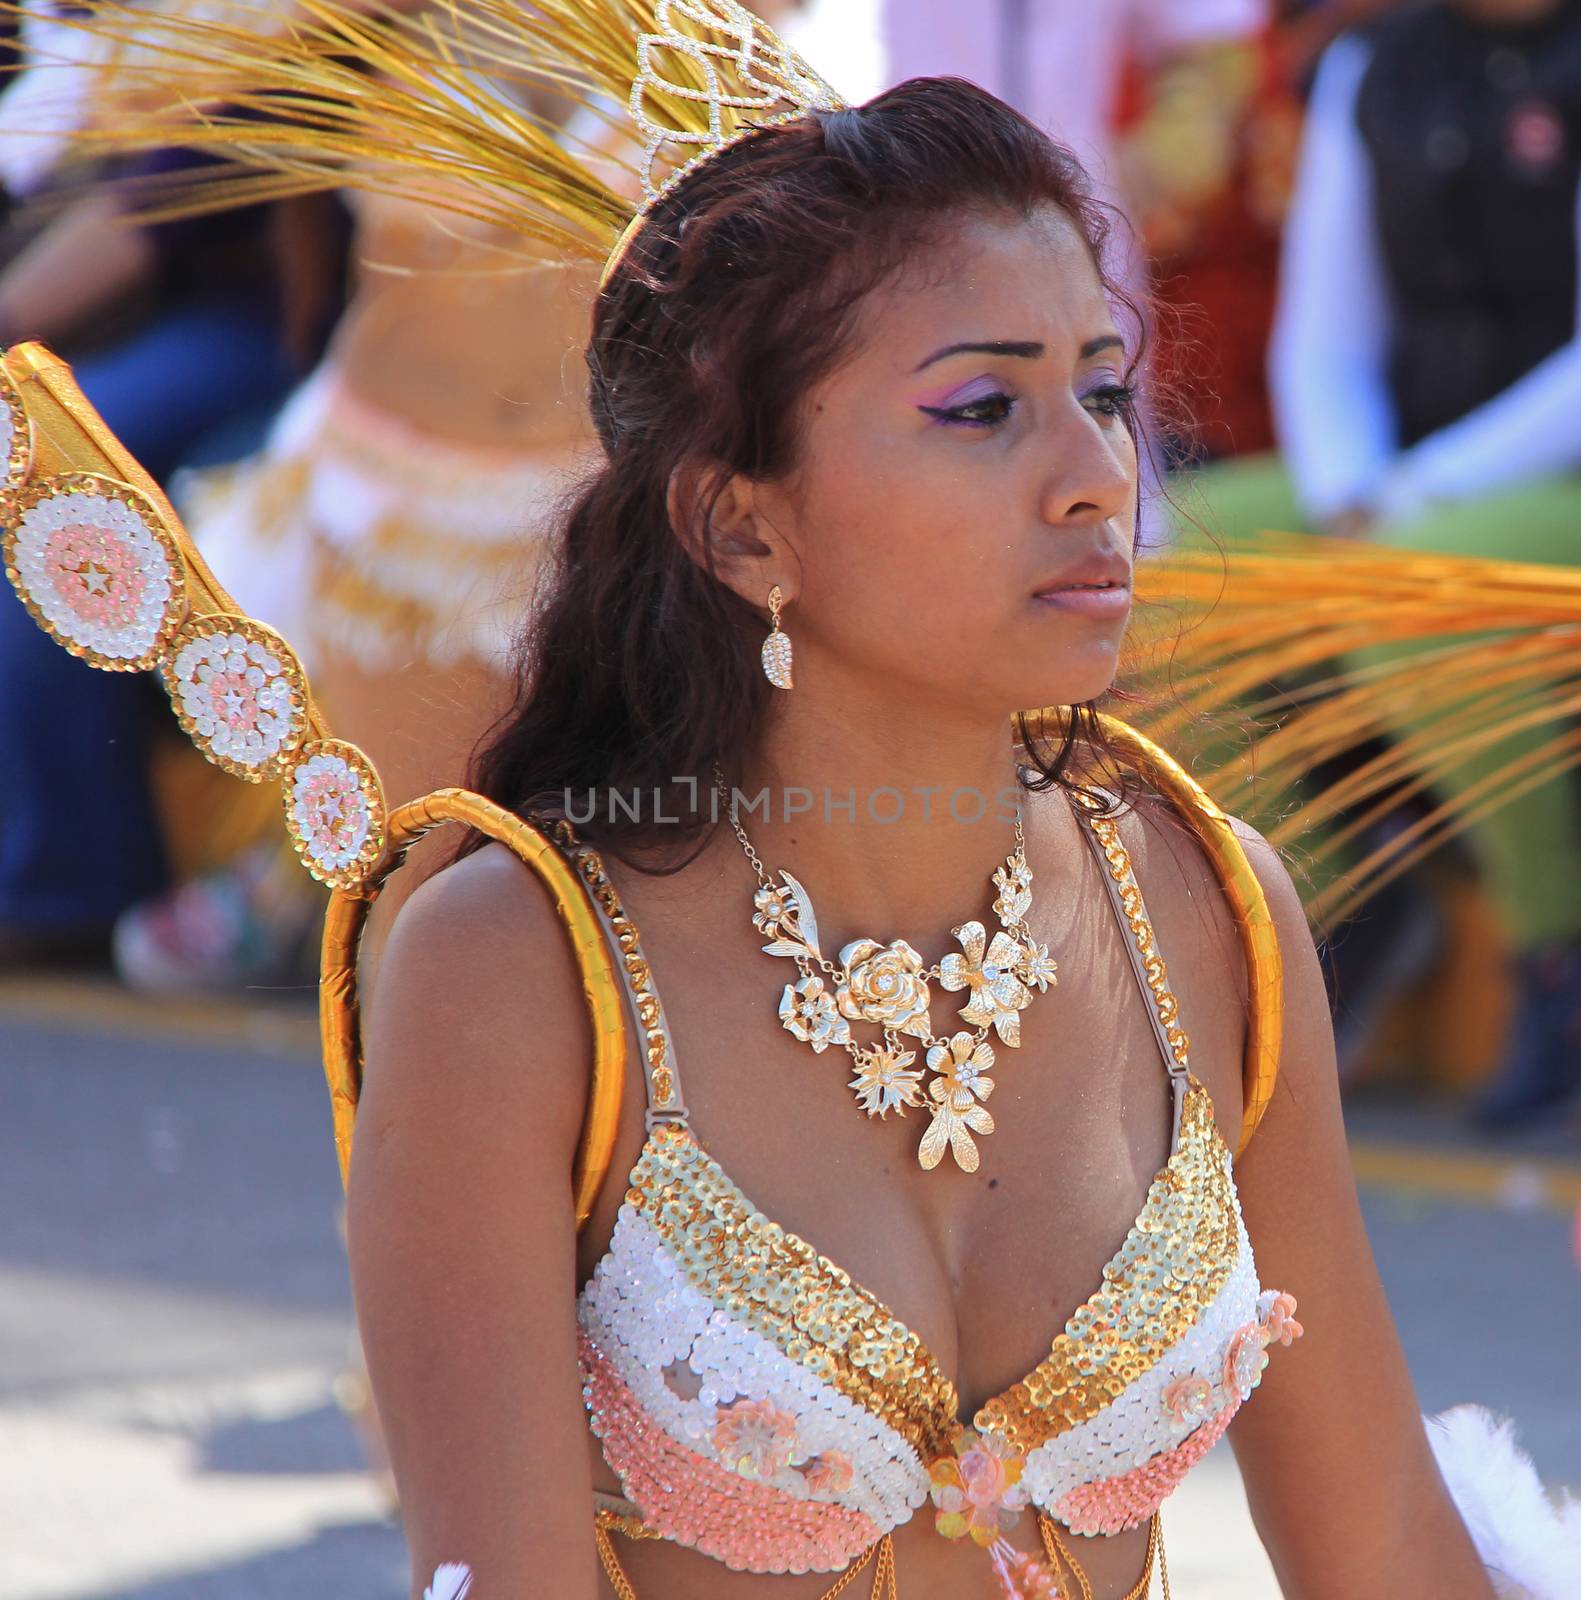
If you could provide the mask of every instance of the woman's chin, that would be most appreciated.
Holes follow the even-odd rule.
[[[1027,710],[1078,705],[1101,699],[1113,688],[1118,670],[1118,654],[1114,653],[1106,662],[1088,664],[1084,669],[1038,675],[1037,682],[1022,682],[1019,697],[1014,699],[1014,709]]]

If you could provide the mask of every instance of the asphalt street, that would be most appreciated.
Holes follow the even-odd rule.
[[[392,1600],[406,1593],[402,1538],[335,1394],[351,1363],[352,1321],[338,1221],[340,1196],[310,1011],[303,1003],[176,1008],[139,1004],[92,986],[29,987],[0,986],[0,1600]],[[1551,1127],[1523,1146],[1490,1151],[1471,1145],[1450,1118],[1379,1106],[1352,1116],[1369,1227],[1426,1410],[1473,1398],[1512,1415],[1546,1480],[1581,1488],[1581,1389],[1576,1360],[1581,1291],[1573,1234],[1581,1183],[1581,1136]],[[1221,1447],[1165,1512],[1174,1593],[1225,1600],[1275,1600],[1277,1593],[1248,1521],[1234,1463]]]

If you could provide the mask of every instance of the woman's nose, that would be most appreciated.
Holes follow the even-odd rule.
[[[1136,448],[1123,422],[1107,428],[1084,410],[1080,427],[1074,428],[1059,442],[1042,490],[1040,511],[1044,520],[1052,525],[1098,522],[1117,517],[1133,508],[1137,491]]]

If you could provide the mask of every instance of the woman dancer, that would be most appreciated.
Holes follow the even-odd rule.
[[[566,516],[515,705],[474,770],[486,797],[539,823],[589,887],[630,1000],[632,1075],[612,1159],[631,1176],[577,1200],[566,1180],[604,1103],[584,1062],[605,1052],[549,901],[510,851],[480,847],[418,891],[398,918],[367,1030],[368,1076],[350,1176],[349,1238],[359,1313],[418,1573],[435,1571],[434,1594],[682,1597],[836,1595],[867,1572],[875,1594],[1139,1597],[1160,1569],[1159,1504],[1230,1423],[1258,1527],[1288,1595],[1491,1597],[1489,1540],[1474,1541],[1434,1461],[1361,1223],[1344,1143],[1324,993],[1299,903],[1275,854],[1094,706],[1111,688],[1130,611],[1138,478],[1126,349],[1100,269],[1103,222],[1075,160],[994,97],[956,80],[919,80],[851,109],[732,0],[589,9],[583,0],[518,23],[591,77],[611,38],[645,25],[632,104],[651,159],[667,146],[679,174],[645,171],[645,204],[608,262],[587,352],[602,460]],[[584,195],[577,216],[607,222],[618,207]]]
[[[1000,103],[959,83],[926,80],[762,134],[701,165],[651,212],[597,304],[590,359],[607,460],[568,518],[561,580],[538,624],[534,676],[475,778],[501,804],[582,814],[644,949],[681,1076],[632,1095],[615,1162],[632,1179],[603,1193],[579,1246],[563,1181],[583,1117],[588,1031],[550,908],[511,856],[486,848],[409,901],[385,956],[350,1191],[349,1235],[360,1316],[419,1571],[464,1557],[482,1595],[600,1593],[580,1521],[588,1493],[623,1495],[643,1532],[605,1561],[643,1596],[734,1597],[759,1586],[726,1570],[838,1572],[876,1544],[911,1596],[1050,1592],[1064,1558],[1041,1552],[1035,1498],[1054,1553],[1070,1528],[1093,1595],[1135,1594],[1156,1561],[1148,1530],[1160,1499],[1229,1421],[1259,1527],[1288,1594],[1489,1596],[1489,1581],[1435,1467],[1361,1224],[1346,1158],[1323,990],[1297,899],[1273,853],[1247,838],[1286,949],[1287,1031],[1277,1093],[1231,1180],[1220,1152],[1240,1144],[1246,991],[1226,902],[1208,862],[1141,793],[1092,831],[1102,752],[1082,719],[1069,746],[1008,748],[1005,719],[1025,704],[1089,705],[1110,690],[1129,611],[1137,480],[1124,350],[1094,261],[1099,226],[1073,161]],[[1149,1354],[1226,1288],[1246,1311],[1193,1321],[1201,1352],[1161,1369]],[[713,762],[736,791],[768,794],[766,814],[710,825]],[[773,690],[756,661],[769,627],[795,642],[793,687]],[[1157,1227],[1188,1246],[1178,1274],[1130,1271]],[[1267,1351],[1311,1328],[1241,1415]],[[1169,1083],[1192,1081],[1172,1164]],[[1217,1246],[1184,1217],[1224,1204]],[[583,1465],[581,1397],[604,1448]],[[822,1596],[829,1579],[785,1576],[786,1595]],[[1139,993],[1127,946],[1155,962]],[[1010,788],[1024,846],[996,804]],[[1094,1333],[1113,1353],[1083,1374]],[[646,827],[618,821],[637,795]]]

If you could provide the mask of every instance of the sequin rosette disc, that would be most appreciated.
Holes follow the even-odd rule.
[[[4,371],[0,368],[0,511],[9,522],[13,497],[25,482],[31,467],[31,425],[19,392]]]
[[[287,773],[283,787],[287,826],[296,851],[313,877],[335,889],[353,889],[361,884],[384,851],[386,811],[381,784],[367,757],[353,745],[335,739],[304,744]]]
[[[181,726],[210,760],[232,774],[256,783],[283,770],[308,732],[308,692],[301,666],[288,644],[272,630],[246,617],[215,613],[193,619],[178,631],[160,665],[165,684]]]
[[[129,671],[149,669],[160,660],[187,609],[184,567],[175,542],[161,524],[152,506],[131,487],[92,474],[70,474],[25,486],[6,497],[10,522],[3,539],[6,574],[36,621],[59,643],[100,669]]]

